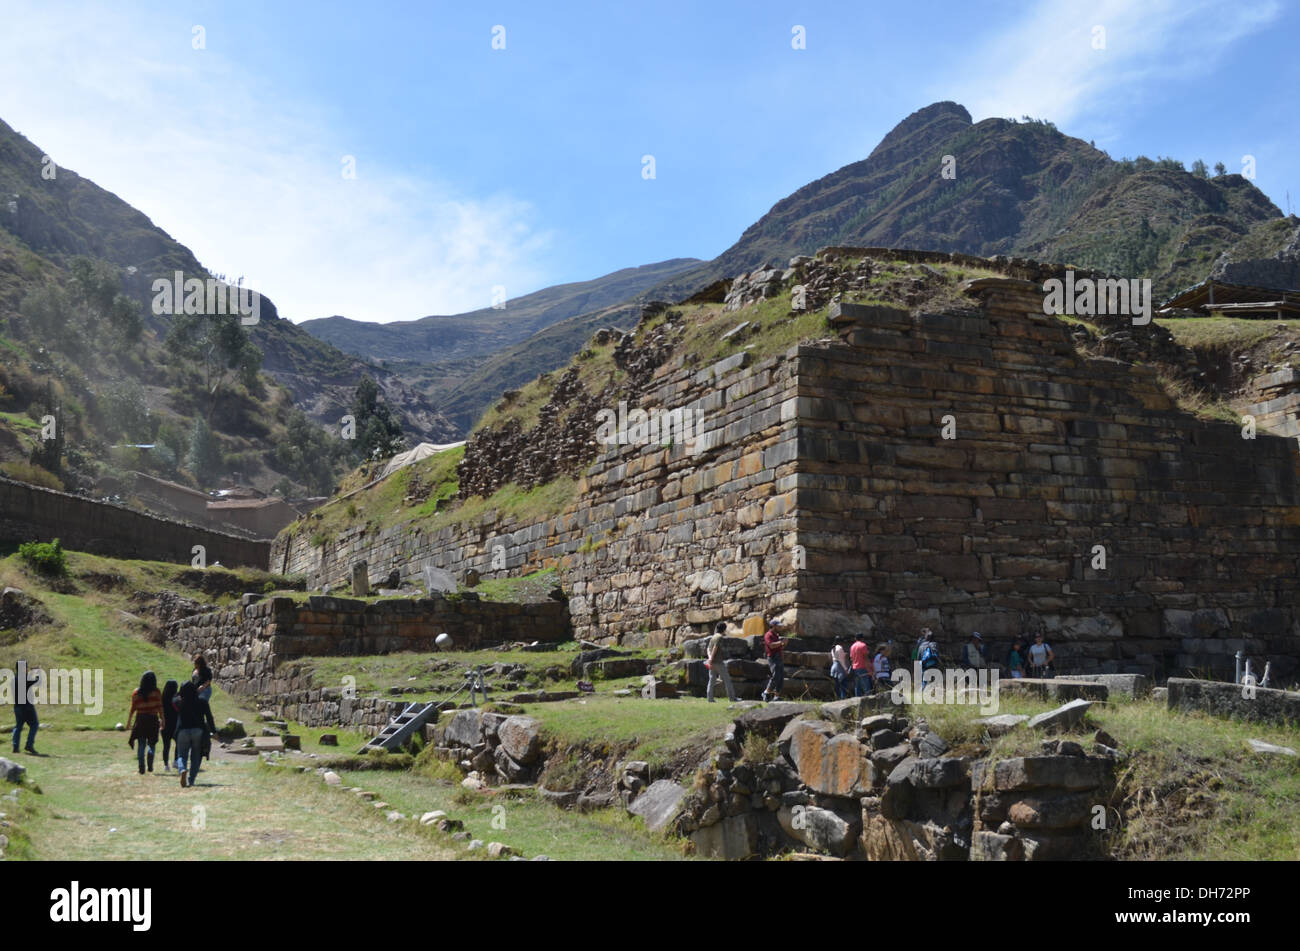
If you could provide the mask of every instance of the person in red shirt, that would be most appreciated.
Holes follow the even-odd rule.
[[[156,674],[152,671],[146,671],[142,676],[139,687],[132,693],[126,727],[131,730],[128,744],[136,747],[139,774],[143,775],[146,771],[146,761],[149,773],[153,771],[155,750],[163,720],[162,693],[157,689]]]
[[[872,690],[872,678],[873,670],[869,647],[861,634],[851,646],[850,655],[854,680],[854,697],[869,695]]]
[[[779,700],[784,680],[783,650],[787,642],[780,636],[784,626],[779,620],[773,620],[771,627],[764,635],[764,650],[771,673],[770,678],[762,693],[763,702]]]

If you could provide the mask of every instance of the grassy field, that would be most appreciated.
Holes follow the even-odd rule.
[[[372,807],[327,788],[317,776],[286,775],[284,771],[262,768],[255,757],[205,762],[194,787],[182,790],[174,773],[163,773],[160,748],[155,773],[139,776],[135,758],[122,732],[71,732],[56,725],[37,737],[43,757],[20,757],[42,794],[22,793],[15,819],[26,841],[15,857],[69,860],[271,859],[322,860],[444,859],[454,856],[448,846],[418,829],[386,822]]]

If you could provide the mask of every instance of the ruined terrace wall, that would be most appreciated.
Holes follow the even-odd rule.
[[[1261,657],[1300,659],[1300,458],[1293,442],[1265,434],[1243,441],[1239,426],[1199,420],[1175,408],[1149,367],[1081,358],[1070,344],[1067,324],[1042,314],[1042,292],[1027,281],[986,282],[981,311],[968,315],[916,315],[884,308],[845,327],[843,344],[800,348],[798,401],[800,472],[798,538],[808,561],[799,583],[799,619],[804,630],[848,631],[869,626],[909,639],[924,621],[942,633],[952,655],[972,629],[982,631],[1000,661],[1012,635],[1041,624],[1061,659],[1058,669],[1074,672],[1141,669],[1161,677],[1186,668],[1231,675],[1234,650]],[[1093,545],[1106,546],[1106,569],[1092,569]],[[956,425],[956,439],[941,438],[945,415]]]

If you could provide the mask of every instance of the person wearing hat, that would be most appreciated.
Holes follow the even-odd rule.
[[[962,666],[968,669],[980,669],[989,665],[984,653],[983,640],[979,632],[973,632],[970,639],[963,647],[962,654]]]
[[[1034,642],[1027,650],[1031,677],[1036,678],[1051,677],[1051,666],[1054,661],[1054,650],[1046,643],[1043,632],[1039,632],[1034,635]]]
[[[771,674],[770,678],[762,692],[762,700],[766,702],[779,699],[784,680],[783,650],[786,644],[781,635],[784,626],[781,621],[774,619],[769,629],[764,635],[764,649]]]

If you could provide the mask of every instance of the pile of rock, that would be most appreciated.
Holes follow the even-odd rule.
[[[543,765],[543,746],[540,723],[536,718],[520,715],[508,716],[476,709],[460,710],[433,730],[433,742],[440,757],[455,763],[467,773],[466,781],[478,785],[498,781],[508,783],[525,783],[533,781],[540,773]]]
[[[907,715],[885,695],[827,703],[818,711],[803,704],[773,704],[740,715],[708,768],[698,773],[692,790],[664,780],[645,786],[648,778],[627,764],[621,785],[628,810],[690,838],[698,854],[731,859],[768,855],[791,849],[805,849],[835,857],[880,860],[1034,860],[1095,857],[1100,854],[1102,822],[1114,783],[1115,740],[1097,738],[1098,755],[1087,755],[1076,742],[1056,739],[1045,740],[1042,755],[1000,761],[950,755],[948,744],[919,717]],[[763,747],[749,739],[753,735],[774,741],[775,759],[759,763],[745,758]]]

